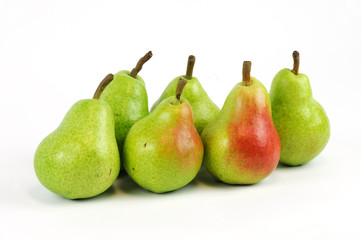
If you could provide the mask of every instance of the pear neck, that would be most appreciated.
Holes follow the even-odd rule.
[[[181,100],[176,97],[174,97],[170,102],[170,104],[175,106],[180,105],[182,104]]]
[[[283,77],[285,77],[279,84],[275,84],[271,89],[270,94],[273,97],[273,101],[278,103],[283,106],[287,106],[292,108],[292,106],[304,107],[313,99],[312,88],[306,75],[300,74],[296,76],[292,73],[288,73],[290,74]],[[287,83],[287,88],[285,88],[284,82],[285,80]],[[287,81],[287,77],[289,78]],[[293,79],[292,77],[293,74]]]

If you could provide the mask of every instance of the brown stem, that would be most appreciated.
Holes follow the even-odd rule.
[[[181,95],[184,88],[187,83],[187,80],[183,78],[179,78],[177,85],[176,92],[176,97],[179,101],[180,99]]]
[[[294,63],[292,72],[297,75],[298,75],[299,71],[299,67],[300,61],[299,53],[298,51],[294,51],[292,55],[293,57]]]
[[[185,79],[190,79],[188,80],[192,79],[193,70],[195,63],[195,56],[191,55],[190,55],[188,59],[187,69],[185,77],[187,78]]]
[[[251,61],[244,61],[243,64],[243,77],[242,82],[244,86],[250,86],[251,84],[251,78],[250,74],[251,68]]]
[[[99,99],[99,98],[103,91],[112,80],[113,80],[114,76],[113,74],[108,74],[101,82],[96,90],[94,94],[93,99]]]
[[[133,68],[130,74],[131,77],[136,78],[137,75],[142,68],[143,64],[145,63],[153,56],[151,51],[150,51],[142,57],[138,62],[135,68]]]

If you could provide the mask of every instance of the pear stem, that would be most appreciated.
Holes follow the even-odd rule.
[[[112,74],[108,74],[101,82],[96,90],[94,94],[93,99],[99,99],[100,96],[109,83],[114,79],[114,75]]]
[[[244,86],[250,86],[251,84],[251,77],[250,73],[251,69],[251,61],[244,61],[243,64],[243,77],[242,82]]]
[[[135,68],[133,68],[130,74],[131,77],[136,78],[137,75],[142,68],[143,64],[145,63],[153,56],[151,51],[150,51],[146,53],[138,62]]]
[[[195,63],[195,56],[191,55],[190,55],[188,59],[187,68],[185,78],[189,80],[192,79],[193,70]]]
[[[294,63],[292,72],[297,75],[298,75],[299,71],[299,67],[300,61],[299,53],[298,51],[294,51],[292,55],[293,57]]]
[[[179,78],[177,85],[176,92],[176,97],[180,102],[180,99],[182,92],[184,88],[187,83],[187,80],[183,78]]]

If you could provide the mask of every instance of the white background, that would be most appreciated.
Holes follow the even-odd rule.
[[[1,150],[0,171],[0,239],[171,239],[360,239],[361,165],[360,89],[361,85],[361,5],[360,1],[199,1],[38,1],[0,1],[0,78],[1,82],[0,119]],[[38,182],[33,169],[33,155],[37,146],[44,137],[56,128],[71,105],[80,99],[91,98],[98,84],[106,74],[133,68],[137,60],[151,49],[154,55],[139,74],[145,79],[150,107],[171,79],[185,73],[187,57],[193,53],[197,58],[194,73],[213,100],[221,107],[227,95],[235,84],[241,80],[242,64],[244,60],[252,60],[252,75],[258,79],[269,89],[273,77],[281,68],[292,67],[292,50],[298,50],[301,55],[300,72],[309,75],[315,98],[324,106],[331,123],[331,138],[325,150],[308,165],[292,168],[279,166],[272,175],[260,183],[252,186],[230,186],[217,182],[203,169],[190,185],[171,193],[158,195],[143,190],[127,177],[120,178],[106,193],[92,199],[71,201],[51,193]]]

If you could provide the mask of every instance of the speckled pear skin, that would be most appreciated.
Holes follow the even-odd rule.
[[[109,188],[118,176],[120,167],[120,158],[115,138],[113,112],[107,103],[93,99],[88,99],[79,101],[72,106],[57,129],[49,135],[41,142],[36,151],[34,161],[34,166],[37,177],[42,184],[51,191],[69,199],[76,199],[93,197],[103,192]]]
[[[306,164],[314,158],[325,148],[330,136],[330,124],[326,113],[321,105],[313,98],[310,83],[307,76],[300,73],[296,75],[289,69],[283,69],[277,73],[273,80],[270,91],[270,97],[272,105],[273,116],[273,120],[280,137],[282,146],[280,162],[289,165],[294,166]]]
[[[135,79],[129,75],[129,71],[124,70],[115,74],[113,80],[103,91],[99,99],[108,103],[112,109],[114,115],[115,127],[115,132],[119,150],[121,153],[126,135],[134,123],[135,123],[149,114],[148,105],[148,97],[143,79],[138,74]]]
[[[196,77],[192,77],[188,82],[183,91],[182,96],[184,98],[188,101],[192,108],[193,112],[194,120],[196,128],[199,134],[201,134],[204,128],[216,117],[220,110],[216,104],[212,101],[205,91]],[[178,80],[180,77],[185,78],[185,74],[181,76],[177,77],[170,82],[160,97],[153,105],[151,109],[151,112],[156,108],[158,104],[168,97],[173,96],[176,89]]]
[[[266,89],[259,81],[252,77],[250,86],[245,86],[241,83],[238,83],[229,94],[217,118],[206,127],[201,135],[204,146],[204,164],[208,171],[216,178],[228,184],[253,184],[258,182],[270,175],[278,164],[281,149],[280,140],[272,121],[271,107],[269,97]]]
[[[156,193],[162,193],[172,191],[180,188],[186,185],[193,180],[202,165],[203,151],[203,145],[200,137],[194,125],[191,108],[188,102],[184,98],[180,98],[181,104],[177,105],[171,103],[177,99],[173,96],[163,101],[150,115],[144,118],[133,125],[126,138],[123,150],[124,168],[132,179],[143,188]]]

